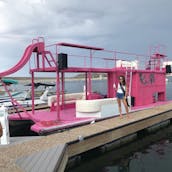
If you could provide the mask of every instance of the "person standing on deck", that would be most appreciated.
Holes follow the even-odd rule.
[[[116,94],[118,106],[119,111],[120,115],[120,117],[122,117],[122,113],[121,102],[123,103],[126,111],[127,116],[129,117],[128,113],[129,113],[128,105],[127,102],[126,98],[127,98],[128,91],[126,83],[125,78],[124,76],[119,76],[119,82],[117,86],[117,88],[115,84],[113,85],[115,90],[116,90]]]

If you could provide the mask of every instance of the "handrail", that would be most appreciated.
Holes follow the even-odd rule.
[[[39,36],[38,38],[33,38],[32,40],[32,44],[39,43],[39,42],[43,42],[44,44],[45,40],[44,42],[44,37]]]
[[[38,37],[38,42],[45,42],[44,39],[44,37],[40,37],[42,36]]]

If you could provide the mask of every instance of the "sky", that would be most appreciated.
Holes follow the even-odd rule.
[[[172,0],[105,0],[55,0],[0,0],[0,72],[14,66],[22,56],[26,47],[31,43],[32,39],[40,36],[44,37],[46,44],[61,42],[67,42],[93,46],[102,47],[106,49],[113,50],[133,52],[140,54],[147,54],[150,46],[162,45],[169,59],[172,59],[172,41],[171,37],[172,31],[172,9],[171,11],[172,4]],[[22,76],[29,75],[29,70],[27,66],[24,69],[14,74],[14,76]]]

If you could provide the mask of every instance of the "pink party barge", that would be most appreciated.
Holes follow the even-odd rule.
[[[21,124],[24,124],[29,121],[30,123],[30,130],[38,134],[43,134],[79,125],[93,122],[97,120],[114,117],[119,115],[115,89],[114,86],[118,84],[118,79],[121,75],[125,76],[128,88],[129,109],[132,111],[152,107],[166,102],[166,84],[165,80],[166,76],[166,66],[163,66],[163,62],[167,59],[160,46],[155,47],[150,49],[150,54],[146,55],[108,50],[102,48],[68,43],[57,43],[45,46],[44,38],[34,39],[30,45],[25,50],[21,59],[15,66],[8,70],[0,73],[1,81],[10,97],[13,104],[19,111],[9,115],[9,119],[11,127],[15,127]],[[5,83],[1,79],[18,71],[25,66],[29,61],[30,69],[32,90],[32,110],[28,111],[16,100],[11,96]],[[40,110],[35,110],[35,96],[34,85],[36,73],[44,73],[44,76],[50,76],[50,72],[56,79],[56,94],[48,97],[47,103],[50,109]],[[68,73],[72,73],[73,75],[82,74],[82,80],[84,80],[83,91],[75,93],[65,93],[65,76],[69,76]],[[99,74],[99,78],[105,80],[107,90],[105,90],[106,95],[102,95],[92,90],[92,84],[95,74]],[[125,113],[123,106],[122,108],[123,113]]]

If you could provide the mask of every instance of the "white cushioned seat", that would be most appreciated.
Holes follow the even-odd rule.
[[[64,94],[64,100],[66,104],[70,103],[74,103],[76,100],[85,99],[85,96],[83,92],[81,93],[74,93]],[[55,103],[57,99],[57,96],[55,95],[51,96],[49,96],[48,99],[48,106],[51,107],[53,102],[54,103]],[[62,98],[61,94],[60,97],[60,103],[62,99]]]
[[[106,99],[87,100],[77,100],[76,103],[76,111],[79,112],[96,112],[101,111],[102,105],[109,104],[115,104],[116,100],[116,98],[108,98]]]
[[[79,118],[91,117],[100,118],[104,118],[112,116],[119,115],[118,105],[117,100],[117,98],[105,98],[107,99],[103,99],[85,100],[77,100],[76,103],[76,117]],[[125,109],[122,102],[122,113],[125,113]]]

